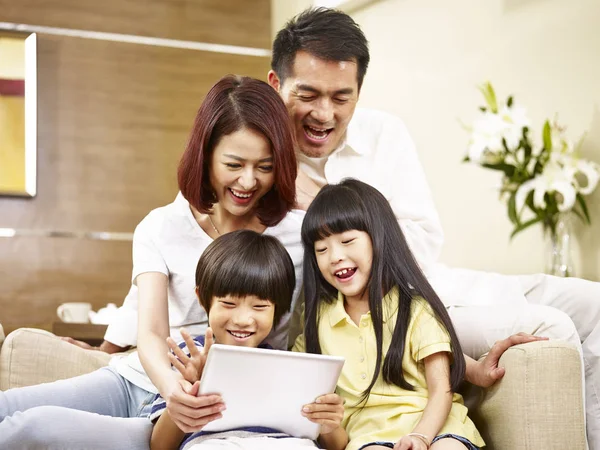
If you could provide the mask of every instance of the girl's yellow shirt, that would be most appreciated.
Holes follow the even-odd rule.
[[[376,355],[376,342],[370,312],[362,316],[357,326],[345,311],[343,294],[339,293],[336,301],[331,304],[323,303],[320,309],[318,331],[322,354],[343,356],[346,360],[336,390],[345,401],[345,416],[342,424],[348,433],[350,442],[345,450],[355,450],[367,443],[378,441],[397,442],[402,436],[411,432],[420,420],[428,399],[428,394],[423,359],[438,352],[451,352],[450,338],[445,328],[437,319],[428,303],[421,298],[413,298],[402,366],[405,378],[416,390],[410,391],[387,383],[379,376],[366,402],[360,403],[363,393],[370,384],[375,369]],[[455,392],[449,417],[439,434],[450,433],[465,437],[478,447],[486,445],[469,417],[461,395]],[[387,354],[397,317],[399,294],[396,287],[383,298],[383,355]],[[300,335],[294,346],[294,351],[305,351],[304,335]]]

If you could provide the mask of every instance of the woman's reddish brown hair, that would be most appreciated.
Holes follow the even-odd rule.
[[[294,140],[287,110],[278,93],[265,82],[248,77],[229,75],[219,80],[209,91],[197,113],[187,146],[181,158],[178,170],[178,182],[180,191],[192,206],[202,213],[209,213],[216,200],[215,194],[210,182],[209,172],[213,151],[221,138],[244,128],[251,129],[260,133],[270,142],[273,155],[274,184],[270,191],[259,200],[256,213],[262,224],[272,226],[280,222],[295,203],[295,183],[297,168],[294,150]]]

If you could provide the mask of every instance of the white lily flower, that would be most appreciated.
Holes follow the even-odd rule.
[[[545,194],[557,192],[562,195],[562,201],[558,205],[559,211],[563,212],[572,209],[575,203],[577,193],[574,184],[574,180],[572,171],[567,170],[555,163],[549,162],[541,174],[532,179],[525,182],[518,188],[515,199],[517,212],[520,213],[524,206],[527,197],[531,191],[534,191],[533,201],[536,208],[542,209],[546,207],[546,203],[544,199]]]
[[[595,189],[600,179],[600,167],[593,163],[589,161],[583,160],[578,160],[575,164],[575,170],[573,178],[578,191],[584,195],[588,195],[592,193]],[[584,176],[587,182],[585,186],[581,186],[578,179],[577,180],[576,175]]]
[[[472,133],[467,152],[470,160],[477,163],[481,163],[486,152],[494,153],[502,150],[502,135],[505,125],[499,115],[489,112],[484,112],[473,122]]]
[[[526,113],[526,109],[522,106],[513,104],[511,107],[505,106],[499,111],[499,115],[504,123],[503,137],[505,138],[508,148],[513,149],[518,146],[522,137],[523,129],[525,127],[529,127],[530,121]]]

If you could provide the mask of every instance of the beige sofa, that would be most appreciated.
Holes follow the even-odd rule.
[[[494,450],[568,450],[582,450],[586,449],[580,361],[577,351],[569,344],[553,341],[545,341],[516,346],[508,350],[501,359],[501,365],[507,368],[505,377],[492,388],[485,390],[469,387],[465,393],[470,412],[488,444],[487,449]],[[3,335],[0,327],[0,390],[40,383],[87,373],[108,363],[109,355],[95,351],[83,350],[62,341],[46,331],[31,329],[19,329],[10,334],[2,344]]]

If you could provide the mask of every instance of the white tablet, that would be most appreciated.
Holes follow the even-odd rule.
[[[217,393],[221,395],[226,406],[223,417],[206,425],[202,431],[220,431],[252,426],[259,426],[272,428],[296,437],[317,439],[320,425],[311,422],[301,414],[302,406],[314,402],[317,397],[334,392],[344,361],[344,357],[339,357],[225,345],[213,344],[210,350],[200,383],[200,393],[204,394]]]

